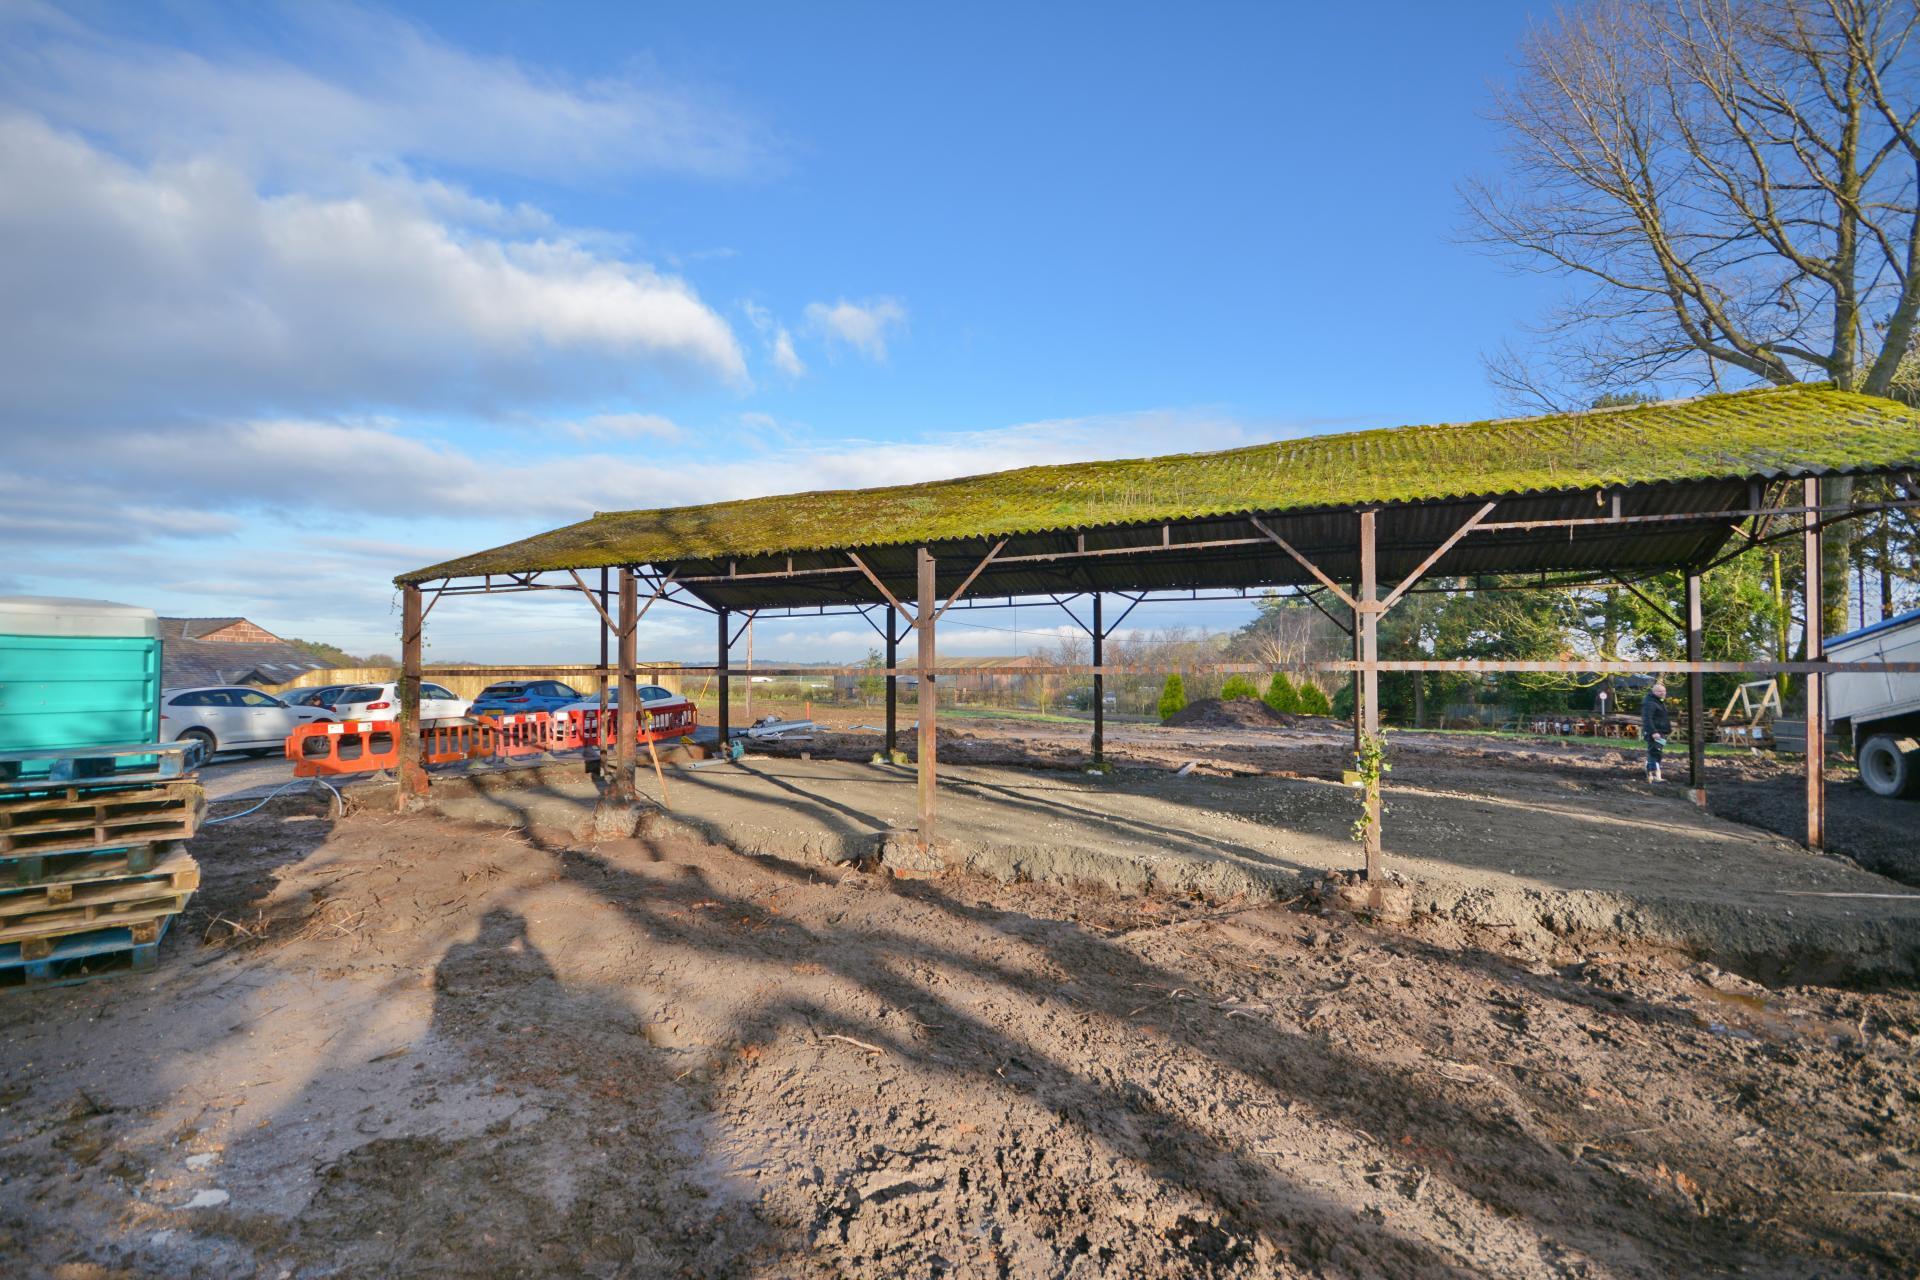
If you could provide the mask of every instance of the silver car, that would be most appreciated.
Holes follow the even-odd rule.
[[[257,689],[244,686],[211,686],[195,688],[163,690],[161,700],[160,736],[162,741],[201,741],[208,757],[217,751],[235,750],[266,756],[282,748],[287,737],[300,725],[337,718],[324,707],[292,706]]]

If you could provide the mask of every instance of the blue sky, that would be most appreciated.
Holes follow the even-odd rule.
[[[1499,171],[1498,139],[1479,113],[1537,5],[551,6],[463,2],[409,7],[0,3],[0,591],[107,597],[181,614],[246,614],[267,627],[364,651],[394,647],[393,573],[607,509],[925,479],[1036,462],[1217,447],[1314,432],[1503,413],[1479,361],[1553,299],[1553,282],[1519,275],[1453,241],[1460,179]],[[576,600],[446,602],[428,627],[434,659],[579,660],[591,651],[593,614]],[[798,659],[857,656],[868,644],[859,624],[765,622],[757,652]],[[1007,652],[1043,639],[1066,620],[1032,608],[943,630],[948,652]],[[712,648],[707,618],[660,609],[643,624],[645,652],[699,661]],[[1242,605],[1136,613],[1140,626],[1232,625]]]

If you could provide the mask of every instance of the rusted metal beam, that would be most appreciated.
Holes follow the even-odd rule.
[[[1344,590],[1320,569],[1318,565],[1306,557],[1257,517],[1250,517],[1249,521],[1269,540],[1280,548],[1303,567],[1328,590],[1350,607],[1358,611],[1353,597]]]
[[[856,553],[847,552],[857,570],[862,573],[881,594],[887,602],[910,626],[914,625],[914,615],[906,609],[874,571]]]
[[[1920,661],[1877,662],[1733,661],[1708,660],[1693,664],[1683,660],[1632,661],[1569,659],[1547,660],[1380,660],[1376,665],[1380,672],[1533,673],[1682,675],[1695,668],[1705,674],[1920,674]],[[1034,664],[1015,666],[935,667],[936,676],[1035,676],[1039,675],[1092,676],[1165,675],[1174,672],[1195,675],[1269,675],[1276,672],[1349,675],[1361,669],[1358,659],[1268,663],[1116,664]],[[756,667],[755,674],[768,676],[917,675],[918,666],[891,669],[856,666]],[[720,672],[718,666],[682,665],[662,668],[682,677]],[[488,674],[482,669],[450,668],[441,674]],[[525,669],[504,669],[517,674]]]
[[[1477,527],[1495,510],[1497,503],[1490,501],[1484,505],[1419,564],[1378,606],[1378,612],[1386,612],[1405,595],[1442,557]],[[1371,528],[1369,531],[1367,544],[1370,555],[1372,548]],[[1370,519],[1371,513],[1362,513]]]
[[[918,645],[918,789],[919,811],[918,839],[923,848],[931,848],[936,838],[935,819],[937,778],[936,673],[935,621],[937,614],[935,559],[923,545],[916,552],[919,606]]]
[[[589,589],[577,570],[569,569],[569,573],[578,590],[592,603],[607,629],[616,631],[620,629],[612,617],[604,602]],[[606,571],[603,568],[603,590]],[[628,572],[623,570],[623,575]]]
[[[727,758],[730,741],[730,656],[731,638],[728,626],[728,610],[724,608],[717,611],[717,657],[715,670],[717,691],[717,741],[721,759]]]
[[[609,641],[614,628],[609,607],[609,570],[603,567],[600,571],[600,584],[597,607],[603,622],[599,629],[599,662],[596,674],[596,691],[598,706],[597,727],[609,724],[608,713],[610,702],[610,666]],[[603,746],[599,753],[602,763],[606,754]]]
[[[1631,582],[1621,579],[1613,584],[1628,591],[1667,621],[1677,630],[1684,634],[1687,630],[1687,624],[1682,618],[1675,614],[1665,605],[1643,592]]]
[[[885,662],[888,673],[885,678],[885,727],[884,748],[888,762],[892,762],[898,751],[897,727],[898,681],[895,671],[897,667],[897,636],[894,611],[888,610],[885,615],[887,625],[885,635]]]
[[[609,780],[607,794],[618,803],[635,799],[635,750],[639,719],[639,707],[635,633],[639,615],[636,578],[631,570],[623,568],[619,571],[618,678],[619,688],[613,777]]]
[[[1379,738],[1378,631],[1381,609],[1376,607],[1377,577],[1375,538],[1377,513],[1368,509],[1359,514],[1359,544],[1360,580],[1356,610],[1360,636],[1360,674],[1357,700],[1363,744]],[[1369,770],[1364,776],[1365,793],[1364,872],[1366,880],[1377,885],[1382,880],[1381,831],[1382,804],[1378,772]]]
[[[429,785],[422,758],[422,726],[420,714],[424,617],[420,589],[414,585],[402,588],[401,673],[397,684],[399,751],[397,806],[400,811],[406,812],[428,793]]]
[[[1706,718],[1703,674],[1691,669],[1686,676],[1689,720],[1689,787],[1695,802],[1705,808],[1704,771],[1704,753],[1706,737]],[[1689,663],[1699,663],[1703,652],[1703,619],[1701,574],[1693,572],[1686,575],[1686,649]]]
[[[1809,850],[1823,851],[1825,843],[1825,774],[1824,676],[1818,671],[1808,673],[1804,682],[1806,710],[1806,762],[1805,785],[1807,830],[1806,843]],[[1803,481],[1803,502],[1807,512],[1803,536],[1805,605],[1804,633],[1806,658],[1817,662],[1824,654],[1822,606],[1824,596],[1823,527],[1816,514],[1819,506],[1819,481],[1811,476]]]
[[[1747,506],[1704,511],[1593,517],[1554,518],[1483,523],[1480,527],[1484,532],[1515,532],[1589,527],[1636,526],[1655,524],[1688,523],[1716,524],[1758,517],[1803,516],[1823,510],[1816,501],[1802,506]],[[1880,500],[1869,504],[1849,505],[1847,518],[1872,513],[1877,510],[1913,506],[1911,502]]]
[[[1340,618],[1319,601],[1317,590],[1295,593],[1304,598],[1317,610],[1328,619],[1345,634],[1352,636],[1354,632],[1354,628],[1350,621]]]
[[[1092,761],[1097,765],[1104,762],[1104,676],[1096,674],[1092,677],[1093,723],[1091,746]],[[1092,600],[1091,655],[1094,667],[1099,668],[1103,662],[1105,630],[1102,624],[1103,612],[1101,595],[1096,591]]]
[[[1036,553],[1000,557],[998,562],[1004,565],[1026,564],[1079,559],[1095,559],[1115,556],[1199,550],[1213,550],[1237,547],[1265,545],[1265,540],[1260,538],[1221,539],[1191,542],[1172,542],[1169,536],[1163,536],[1162,542],[1154,544],[1049,553]]]
[[[1003,538],[997,543],[966,577],[947,600],[932,616],[930,623],[935,622],[949,609],[963,597],[968,589],[1006,545],[1007,540]]]
[[[422,667],[422,675],[429,677],[477,677],[500,678],[518,677],[537,678],[593,677],[599,669],[595,664],[574,664],[552,665],[529,664],[510,666],[462,666],[436,665]],[[688,666],[675,662],[641,663],[642,669],[653,671],[704,671],[709,668],[698,666]]]

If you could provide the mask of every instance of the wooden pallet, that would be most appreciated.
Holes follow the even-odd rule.
[[[54,908],[31,916],[15,917],[0,923],[0,958],[15,946],[21,959],[37,961],[50,955],[58,938],[108,928],[129,929],[134,944],[157,940],[163,920],[182,911],[191,893],[163,893],[129,901],[119,901],[101,905]]]
[[[26,886],[63,881],[87,881],[148,873],[173,850],[185,846],[177,842],[162,842],[109,850],[89,850],[65,853],[0,855],[0,890],[13,886]]]
[[[69,783],[90,786],[156,782],[190,776],[204,760],[203,745],[195,739],[166,743],[127,744],[45,748],[0,753],[0,792],[32,792]]]
[[[0,800],[0,857],[16,857],[123,847],[189,838],[196,832],[205,812],[205,792],[197,783],[177,782],[155,787],[114,790],[91,790],[71,786],[56,794]]]
[[[163,917],[147,942],[136,941],[132,928],[111,928],[59,939],[43,957],[26,958],[17,945],[0,946],[0,989],[38,988],[63,985],[118,973],[151,970],[157,962],[159,946],[173,917]]]
[[[173,845],[164,859],[144,872],[58,881],[17,888],[0,887],[0,927],[52,910],[84,907],[113,909],[117,904],[150,900],[166,895],[192,893],[200,883],[199,863],[181,845]]]

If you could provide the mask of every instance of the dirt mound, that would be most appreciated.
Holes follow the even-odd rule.
[[[1290,725],[1290,718],[1257,699],[1241,698],[1225,701],[1215,698],[1199,699],[1165,720],[1166,725],[1184,727],[1272,727]]]

